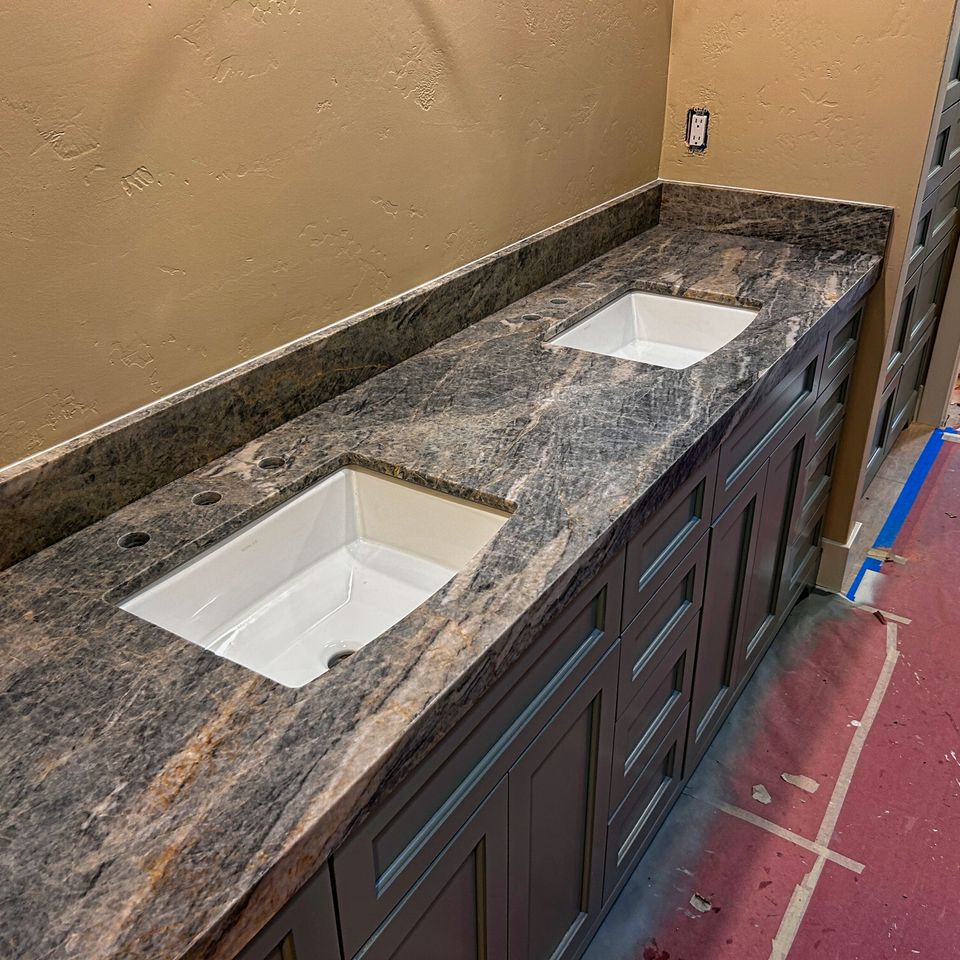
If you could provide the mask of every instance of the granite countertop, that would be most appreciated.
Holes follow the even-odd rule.
[[[390,790],[509,668],[548,619],[624,545],[643,517],[709,454],[726,431],[799,359],[796,344],[817,344],[877,279],[881,257],[660,225],[452,337],[0,573],[0,956],[32,958],[230,958],[325,860],[370,802]],[[119,610],[115,602],[344,463],[359,463],[512,510],[512,516],[489,546],[435,596],[342,665],[299,690],[289,690]],[[631,287],[763,307],[747,331],[702,363],[678,372],[544,344],[545,337]],[[134,530],[150,534],[145,546],[121,550],[117,538]],[[193,505],[192,496],[210,489],[223,495],[214,505]],[[266,456],[286,458],[279,471],[257,466]]]

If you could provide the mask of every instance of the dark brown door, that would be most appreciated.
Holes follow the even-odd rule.
[[[766,462],[747,483],[711,528],[706,582],[693,685],[692,708],[684,772],[685,777],[695,767],[732,705],[742,663],[741,645],[743,641],[747,591],[753,574],[767,468]]]
[[[606,655],[509,771],[510,896],[509,951],[511,960],[562,960],[577,953],[602,906],[604,856],[617,685],[619,644]]]
[[[504,778],[434,861],[397,908],[357,956],[367,960],[507,960],[507,782]]]
[[[740,661],[735,669],[739,679],[747,674],[769,645],[785,600],[783,585],[784,562],[791,538],[795,533],[801,507],[803,467],[809,450],[810,434],[815,424],[809,415],[775,450],[769,463],[762,501],[752,573],[746,585],[743,621],[743,641],[740,647]]]

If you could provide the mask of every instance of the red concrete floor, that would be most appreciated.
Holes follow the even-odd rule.
[[[907,563],[888,562],[869,582],[869,603],[891,614],[885,621],[837,596],[814,595],[798,606],[587,952],[586,960],[885,960],[917,957],[938,960],[960,957],[960,615],[954,606],[960,592],[960,443],[945,442],[891,550]],[[818,784],[813,794],[783,781],[782,773],[806,776]],[[753,785],[763,785],[771,796],[768,805],[753,798]]]

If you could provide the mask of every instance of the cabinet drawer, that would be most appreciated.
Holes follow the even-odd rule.
[[[236,960],[339,960],[340,954],[329,867],[325,864],[317,873],[260,932],[238,956]]]
[[[608,826],[604,888],[604,899],[608,900],[623,877],[633,869],[681,790],[684,747],[689,710],[685,709],[655,750],[651,759],[622,803],[611,819]]]
[[[698,613],[702,603],[706,570],[708,539],[706,533],[698,543],[625,630],[622,637],[617,716],[624,713],[646,682],[647,677],[692,622],[696,623]]]
[[[692,683],[699,619],[696,615],[679,636],[654,670],[650,672],[641,688],[617,722],[614,738],[612,775],[610,795],[610,809],[616,809],[647,765],[660,741],[689,703]]]
[[[878,471],[889,450],[892,436],[890,429],[893,417],[893,406],[896,392],[901,379],[902,371],[902,366],[883,390],[880,401],[879,412],[875,426],[863,482],[863,491],[868,487]]]
[[[829,335],[825,351],[825,356],[821,380],[822,384],[828,384],[854,359],[862,325],[864,306],[863,302],[853,311],[852,315]]]
[[[933,249],[932,234],[933,209],[936,203],[937,195],[935,190],[922,200],[919,212],[917,226],[910,249],[908,269],[908,277],[912,277],[920,267],[929,251]]]
[[[485,714],[471,714],[445,737],[433,754],[420,763],[392,795],[382,802],[361,826],[352,832],[333,859],[344,955],[350,959],[394,908],[498,781],[616,640],[622,592],[623,568],[622,555],[585,588],[512,669],[507,678],[485,698]]]
[[[890,430],[891,436],[894,440],[913,418],[920,390],[925,381],[935,330],[933,326],[924,334],[904,362],[901,377],[894,400],[893,413]]]
[[[821,347],[810,351],[796,368],[781,378],[770,394],[757,404],[756,408],[723,444],[721,448],[714,512],[717,516],[731,502],[777,445],[796,425],[812,407],[815,399],[823,356]]]
[[[935,194],[935,203],[933,208],[931,236],[931,246],[935,246],[943,240],[951,231],[957,223],[958,209],[960,205],[960,167],[947,175]]]
[[[626,551],[626,568],[623,609],[623,627],[630,623],[696,541],[707,529],[712,519],[718,457],[714,454],[705,466],[696,471],[628,544]]]
[[[812,514],[821,510],[826,502],[832,480],[841,427],[839,423],[832,433],[820,447],[804,468],[802,501],[799,526],[803,527],[804,523]]]
[[[804,586],[812,584],[813,580],[805,581],[809,576],[816,577],[815,559],[819,557],[824,508],[814,513],[807,519],[793,539],[789,553],[789,569],[788,594],[792,595]]]
[[[922,270],[917,270],[907,281],[902,295],[895,333],[886,369],[886,382],[891,381],[899,370],[906,355],[909,351],[909,342],[915,326],[915,315],[919,309],[919,285],[922,278]]]
[[[956,104],[942,112],[924,187],[925,195],[937,189],[945,177],[955,166],[960,156],[960,141],[957,121],[960,116],[960,104]]]
[[[842,424],[849,395],[853,372],[853,360],[846,367],[822,392],[817,402],[814,415],[815,419],[808,457],[815,455],[827,440]]]

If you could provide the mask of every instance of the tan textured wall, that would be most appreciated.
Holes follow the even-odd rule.
[[[103,0],[0,0],[0,431],[0,465],[37,451],[426,280],[654,178],[660,158],[671,15],[670,0],[495,0],[481,4],[438,0],[217,0],[132,0],[121,5]]]
[[[950,27],[955,0],[675,0],[662,172],[663,178],[889,204],[896,209],[884,280],[871,299],[826,533],[843,541],[855,506],[881,368]],[[711,112],[709,149],[704,155],[690,155],[683,142],[685,116],[689,106],[707,106]]]

